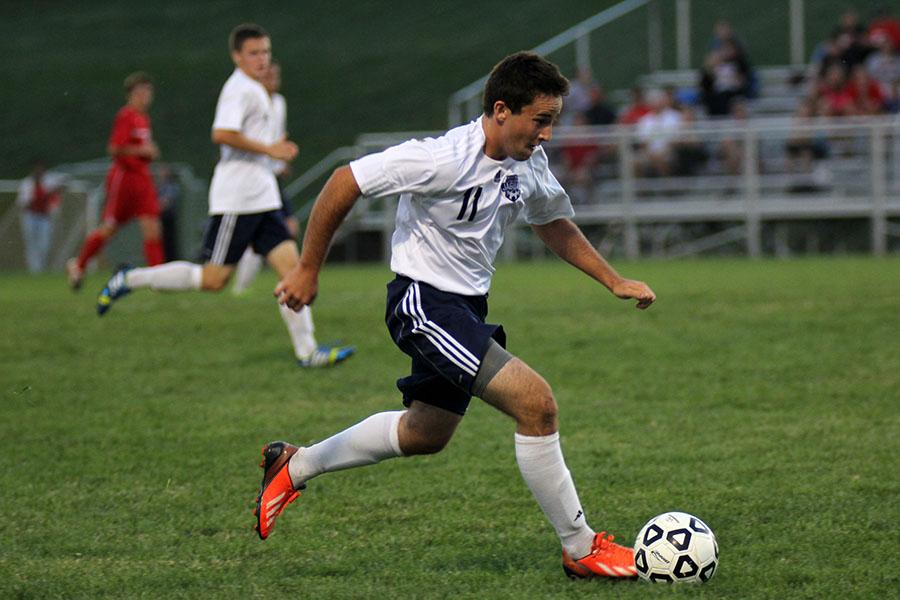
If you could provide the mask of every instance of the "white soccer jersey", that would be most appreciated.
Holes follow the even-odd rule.
[[[273,136],[276,141],[286,137],[287,132],[286,128],[287,110],[286,99],[279,93],[275,93],[271,95],[273,115],[273,125],[274,127]],[[288,165],[285,161],[274,159],[270,159],[272,171],[277,175],[283,172]]]
[[[272,170],[271,159],[266,155],[244,151],[222,144],[220,148],[220,158],[215,168],[209,191],[209,211],[211,215],[230,213],[242,214],[263,212],[280,208],[281,201],[276,180]],[[249,139],[268,145],[276,141],[272,102],[264,86],[236,68],[223,87],[217,103],[213,129],[238,131]]]
[[[470,123],[450,130],[443,137],[412,140],[351,162],[350,167],[363,194],[372,198],[400,194],[395,231],[392,238],[391,268],[394,272],[431,285],[444,291],[466,295],[482,295],[488,292],[494,268],[493,262],[502,243],[505,230],[523,209],[527,223],[539,225],[574,215],[569,198],[549,169],[546,154],[539,147],[527,161],[490,159],[484,152],[485,138],[481,118]]]

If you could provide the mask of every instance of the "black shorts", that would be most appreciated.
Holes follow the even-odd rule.
[[[397,386],[403,394],[403,404],[408,407],[414,399],[464,416],[471,398],[472,386],[484,356],[492,339],[505,348],[506,336],[502,326],[485,323],[488,308],[486,296],[467,296],[441,291],[428,284],[398,275],[387,287],[386,324],[396,345],[412,358],[411,375],[398,379]]]
[[[233,265],[237,263],[248,246],[252,247],[253,251],[264,256],[284,241],[292,239],[284,223],[284,219],[279,209],[261,213],[212,215],[209,219],[204,236],[201,262],[219,265]]]

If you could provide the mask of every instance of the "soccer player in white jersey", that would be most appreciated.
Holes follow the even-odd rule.
[[[221,153],[209,190],[209,219],[203,245],[204,265],[177,261],[150,268],[122,268],[114,274],[98,296],[97,311],[102,317],[115,301],[137,288],[174,291],[199,290],[220,291],[228,282],[240,257],[249,246],[265,257],[281,278],[298,265],[299,256],[295,240],[288,231],[280,211],[282,203],[271,160],[292,161],[298,152],[296,144],[275,134],[272,100],[261,82],[270,67],[271,45],[269,35],[259,25],[243,24],[232,30],[229,40],[231,56],[236,68],[223,87],[218,100],[212,131],[212,141],[220,145]],[[290,334],[298,364],[304,367],[330,366],[348,358],[355,350],[349,346],[320,346],[316,343],[310,310],[293,311],[281,305],[280,312]]]
[[[623,278],[602,258],[572,221],[572,203],[549,169],[542,143],[549,140],[569,85],[556,66],[531,52],[512,54],[494,67],[484,89],[484,115],[435,139],[413,140],[362,158],[336,170],[316,200],[306,232],[300,262],[274,289],[280,302],[298,311],[313,301],[318,293],[318,276],[332,236],[360,194],[375,197],[400,195],[390,263],[397,278],[388,285],[386,323],[396,344],[412,358],[411,374],[397,381],[407,410],[379,413],[308,448],[275,441],[263,447],[263,478],[255,511],[259,536],[264,539],[271,533],[276,518],[315,476],[396,457],[439,452],[448,443],[474,395],[516,420],[515,455],[524,480],[561,540],[564,571],[572,577],[635,577],[633,549],[615,544],[605,532],[597,533],[589,526],[560,448],[556,400],[547,382],[526,364],[506,351],[502,326],[485,323],[487,293],[504,230],[522,212],[540,239],[554,252],[623,299],[637,299],[636,308],[646,309],[656,298],[646,283]]]
[[[287,107],[286,100],[280,92],[281,84],[281,65],[273,60],[261,82],[270,96],[272,102],[273,118],[276,140],[287,136]],[[264,257],[248,246],[237,265],[234,275],[234,282],[232,286],[232,294],[239,295],[248,289],[262,268]],[[271,165],[277,179],[282,202],[281,214],[285,220],[285,224],[293,240],[298,238],[299,232],[299,222],[289,201],[284,192],[285,181],[290,172],[289,164],[285,161],[272,159]]]

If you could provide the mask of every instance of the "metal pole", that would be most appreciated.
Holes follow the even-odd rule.
[[[479,93],[474,95],[467,101],[466,106],[467,110],[466,111],[465,117],[463,122],[468,122],[476,118],[482,111],[481,103],[482,99],[482,95]]]
[[[677,65],[678,69],[685,70],[690,68],[690,46],[691,42],[690,11],[690,0],[677,0],[676,9],[677,55]]]
[[[622,183],[622,218],[624,229],[624,241],[626,257],[630,259],[638,259],[640,254],[640,242],[634,213],[635,191],[635,165],[631,134],[630,130],[623,130],[619,138],[620,166],[620,176]]]
[[[745,190],[745,214],[747,238],[747,250],[750,257],[755,258],[760,257],[762,252],[761,243],[761,221],[759,211],[760,182],[757,170],[757,143],[756,132],[748,127],[745,132],[744,149],[745,153],[743,162]]]
[[[585,70],[590,71],[591,69],[590,46],[589,31],[585,30],[576,40],[575,44],[576,56],[576,66],[579,71]]]
[[[805,31],[804,0],[790,0],[790,49],[791,61],[793,65],[801,65],[806,62],[805,51]]]
[[[872,126],[871,153],[872,165],[871,169],[872,201],[871,226],[872,242],[872,252],[877,256],[885,256],[887,249],[887,231],[886,206],[887,188],[886,149],[884,124],[876,124]]]
[[[660,9],[658,0],[652,0],[648,6],[648,64],[650,72],[655,72],[663,69],[662,48],[662,30]]]
[[[456,98],[451,98],[449,102],[448,111],[448,123],[450,127],[454,127],[459,124],[463,122],[462,120],[461,111],[459,103],[454,99]]]

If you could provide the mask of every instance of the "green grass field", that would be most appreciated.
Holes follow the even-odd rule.
[[[376,466],[323,476],[283,515],[272,538],[261,543],[251,529],[260,447],[271,438],[310,443],[378,411],[399,407],[394,382],[408,362],[392,345],[381,320],[387,270],[381,266],[326,268],[315,313],[321,339],[342,338],[359,346],[359,356],[332,371],[302,372],[293,366],[285,332],[269,293],[275,278],[263,276],[250,296],[137,293],[123,300],[101,321],[93,313],[92,293],[102,277],[91,278],[83,295],[70,295],[61,279],[3,275],[0,284],[0,598],[651,598],[887,598],[899,589],[897,524],[900,519],[900,259],[836,258],[784,262],[716,260],[619,265],[624,273],[651,282],[660,299],[647,313],[635,310],[556,261],[501,266],[494,283],[490,320],[506,325],[512,351],[541,372],[553,386],[561,408],[562,444],[591,524],[629,543],[648,518],[672,508],[695,513],[715,528],[721,548],[721,571],[705,587],[654,587],[636,582],[568,581],[560,568],[558,542],[517,473],[510,420],[476,400],[447,451],[432,457],[395,460]]]

